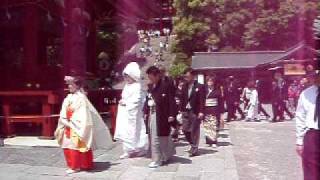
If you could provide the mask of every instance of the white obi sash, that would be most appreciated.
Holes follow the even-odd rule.
[[[208,107],[214,107],[218,106],[218,99],[216,98],[207,98],[205,102],[205,106]]]

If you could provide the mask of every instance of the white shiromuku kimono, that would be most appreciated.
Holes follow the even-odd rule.
[[[62,118],[67,119],[66,115],[71,108],[72,112],[72,115],[70,119],[71,138],[67,138],[65,133],[61,143],[62,148],[77,150],[83,152],[90,150],[101,149],[110,149],[112,146],[112,138],[110,134],[109,130],[103,121],[101,117],[94,107],[83,92],[77,91],[76,93],[70,94],[65,98],[63,102],[62,107],[60,114],[60,118],[57,129],[64,128],[64,124],[60,122]],[[79,139],[82,143],[83,141],[82,145],[79,145]]]
[[[253,120],[253,119],[257,119],[258,117],[258,102],[259,104],[258,98],[258,94],[257,89],[256,91],[255,89],[251,91],[251,94],[249,98],[249,104],[247,118]]]
[[[126,84],[122,92],[122,98],[121,100],[122,104],[119,104],[118,109],[116,121],[116,130],[114,135],[114,139],[122,141],[123,147],[124,152],[129,154],[134,153],[142,152],[148,150],[148,137],[146,133],[146,129],[145,124],[143,118],[143,114],[142,110],[145,96],[142,90],[142,86],[140,80],[140,73],[139,64],[132,62],[127,65],[123,72],[135,80],[135,82],[130,84]]]

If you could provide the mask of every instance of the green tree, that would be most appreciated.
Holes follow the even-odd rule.
[[[213,40],[213,37],[217,37],[211,30],[212,17],[210,18],[214,9],[214,1],[210,0],[174,0],[174,6],[176,10],[176,15],[174,18],[174,33],[178,36],[172,46],[172,51],[176,53],[182,53],[176,56],[176,63],[183,61],[188,64],[190,60],[191,55],[196,51],[205,51],[209,44],[218,42],[218,40]],[[190,58],[185,58],[184,54],[185,55]],[[209,37],[211,38],[209,41]]]
[[[263,9],[257,18],[246,25],[246,29],[243,40],[246,49],[286,49],[301,41],[310,41],[312,38],[312,23],[319,11],[320,6],[319,2],[306,1],[303,3],[299,3],[292,1],[287,1],[279,3],[278,9]]]
[[[200,51],[205,51],[212,45],[217,51],[266,50],[277,50],[286,49],[296,44],[301,41],[310,41],[312,38],[312,24],[314,20],[320,12],[320,2],[317,0],[296,1],[292,0],[175,0],[174,5],[176,12],[174,19],[174,32],[177,36],[171,50],[176,53],[182,53],[188,56],[188,58],[177,56],[176,61],[184,61],[189,62],[193,52]]]
[[[188,66],[186,64],[182,63],[178,63],[173,65],[172,65],[169,70],[169,74],[170,76],[175,78],[183,74],[183,73]]]

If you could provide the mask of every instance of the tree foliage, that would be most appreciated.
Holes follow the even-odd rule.
[[[233,51],[246,50],[277,50],[286,49],[296,44],[301,41],[310,41],[312,38],[312,27],[313,21],[320,13],[320,2],[317,0],[296,1],[292,0],[175,0],[174,5],[176,12],[174,19],[174,32],[177,36],[173,46],[172,51],[186,54],[189,58],[195,51],[206,51],[210,46],[219,51],[231,50]],[[181,61],[178,56],[176,61]],[[187,58],[187,61],[191,60]]]
[[[171,66],[169,70],[169,74],[170,76],[175,78],[181,75],[182,73],[183,75],[183,73],[188,66],[185,64],[181,62],[176,64],[175,64]]]

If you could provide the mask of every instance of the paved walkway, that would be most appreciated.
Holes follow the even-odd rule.
[[[220,134],[219,140],[220,142],[218,148],[207,147],[204,143],[203,135],[200,144],[200,156],[189,158],[187,153],[183,151],[188,148],[187,143],[182,140],[177,144],[177,155],[171,160],[170,164],[154,169],[150,169],[146,166],[150,163],[150,159],[144,158],[136,158],[121,160],[118,157],[122,154],[120,144],[118,144],[112,149],[108,151],[95,151],[95,170],[90,172],[81,172],[70,175],[65,174],[66,168],[62,152],[60,148],[37,147],[13,146],[8,146],[0,147],[0,179],[9,180],[17,179],[26,180],[34,180],[41,179],[45,180],[58,179],[77,179],[81,180],[86,179],[123,180],[216,180],[237,180],[238,176],[235,159],[233,154],[232,145],[229,135],[229,130],[225,129]]]
[[[295,151],[295,121],[287,121],[276,123],[271,123],[266,121],[258,122],[242,122],[232,122],[230,126],[231,129],[230,134],[232,138],[234,154],[237,164],[239,179],[248,180],[299,180],[303,179],[301,159]]]

